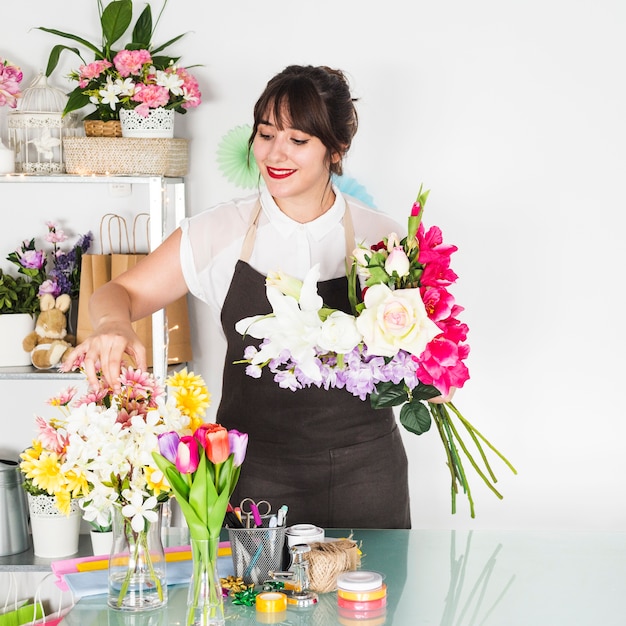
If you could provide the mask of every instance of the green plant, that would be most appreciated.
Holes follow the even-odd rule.
[[[39,286],[26,277],[22,276],[15,277],[5,273],[0,268],[0,314],[13,314],[24,313],[35,315],[39,313],[39,303],[38,292]]]
[[[114,0],[104,7],[103,0],[96,0],[101,27],[101,46],[94,44],[76,35],[45,27],[36,28],[63,38],[72,40],[93,53],[95,61],[105,61],[111,64],[118,51],[114,46],[125,34],[131,26],[133,10],[132,0]],[[166,55],[158,56],[158,53],[182,38],[186,33],[177,36],[163,44],[155,47],[151,43],[157,25],[167,4],[167,0],[164,1],[156,21],[153,26],[151,6],[147,4],[139,16],[132,29],[130,42],[120,49],[131,50],[148,50],[152,57],[152,64],[158,70],[164,70],[177,62],[179,58]],[[85,90],[86,85],[80,82],[78,86],[68,94],[69,99],[63,111],[63,115],[82,108],[93,102]],[[50,76],[57,66],[62,52],[67,50],[77,55],[84,65],[88,65],[78,48],[59,44],[52,47],[46,70],[46,76]],[[85,119],[119,119],[119,110],[104,106],[97,106],[96,110],[86,116]],[[79,73],[73,72],[69,77],[79,80]]]

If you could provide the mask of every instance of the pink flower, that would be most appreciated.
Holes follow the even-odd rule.
[[[431,341],[420,356],[417,374],[418,379],[425,384],[432,385],[438,389],[443,396],[447,395],[452,387],[460,388],[469,378],[469,372],[463,361],[469,355],[469,345],[458,345],[448,339],[442,334]]]
[[[241,466],[245,458],[248,441],[248,433],[242,433],[235,429],[233,429],[228,432],[228,436],[230,451],[234,455],[233,462],[233,466],[236,467]]]
[[[183,96],[185,101],[182,106],[185,109],[196,107],[201,103],[201,94],[197,80],[183,68],[179,68],[177,71],[179,77],[183,79]]]
[[[194,435],[198,440],[205,450],[208,460],[215,464],[224,462],[230,456],[230,444],[227,429],[220,425],[213,423],[205,423],[197,429]]]
[[[24,76],[19,67],[0,57],[0,106],[8,105],[11,108],[17,108],[17,100],[21,95],[19,84]]]
[[[23,267],[29,269],[43,269],[45,262],[45,256],[44,251],[40,250],[26,250],[20,258],[20,262]]]
[[[113,59],[113,63],[115,66],[121,77],[125,78],[132,74],[138,76],[142,74],[143,66],[152,63],[152,58],[150,54],[147,50],[144,49],[140,50],[123,50],[117,53]]]
[[[154,108],[163,107],[167,105],[169,101],[169,90],[164,87],[152,84],[148,85],[138,84],[137,83],[135,93],[132,97],[133,101],[145,104],[150,108]]]
[[[82,88],[86,87],[90,81],[98,77],[113,65],[108,60],[98,60],[86,65],[79,66],[78,74],[79,86]]]
[[[197,470],[199,463],[199,451],[198,442],[193,436],[184,436],[181,437],[177,447],[177,453],[175,461],[176,468],[180,473],[187,474],[191,474]]]
[[[62,454],[66,447],[68,442],[68,435],[63,431],[57,430],[51,426],[41,417],[37,416],[36,419],[36,424],[38,431],[38,436],[44,448],[57,454]]]
[[[454,304],[454,298],[444,287],[434,286],[430,286],[421,288],[421,294],[429,318],[437,323],[438,321],[447,319],[451,315]]]

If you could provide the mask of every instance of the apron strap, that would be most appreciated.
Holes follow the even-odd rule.
[[[261,210],[261,202],[258,200],[252,213],[248,228],[242,244],[239,259],[245,262],[248,262],[250,258],[254,245],[256,234],[257,226]]]
[[[249,261],[255,242],[257,227],[261,210],[261,202],[258,200],[252,213],[247,231],[242,244],[239,259],[245,262]],[[346,268],[348,272],[352,264],[352,258],[355,245],[355,239],[353,223],[349,206],[346,201],[343,221],[345,240]]]

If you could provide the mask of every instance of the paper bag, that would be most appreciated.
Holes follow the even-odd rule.
[[[131,268],[147,254],[137,252],[137,219],[148,214],[139,214],[133,223],[132,250],[125,219],[115,214],[107,214],[101,219],[100,231],[102,250],[108,245],[108,253],[83,255],[82,260],[77,327],[77,344],[83,341],[93,332],[88,310],[88,303],[91,296],[97,288]],[[167,331],[167,355],[169,364],[173,364],[192,361],[192,353],[187,300],[184,296],[165,307],[165,316]],[[152,317],[148,316],[133,323],[133,328],[147,350],[147,367],[153,367],[152,342]],[[117,234],[117,242],[114,241],[114,234]],[[106,228],[108,236],[104,234]]]

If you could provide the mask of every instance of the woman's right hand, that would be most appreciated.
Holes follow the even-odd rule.
[[[121,388],[120,377],[122,365],[131,365],[143,371],[147,369],[146,349],[132,328],[130,323],[120,322],[102,323],[89,337],[73,349],[61,367],[61,371],[71,371],[77,362],[81,364],[91,389],[97,389],[100,385],[96,372],[101,371],[103,383],[112,387],[115,392]]]

